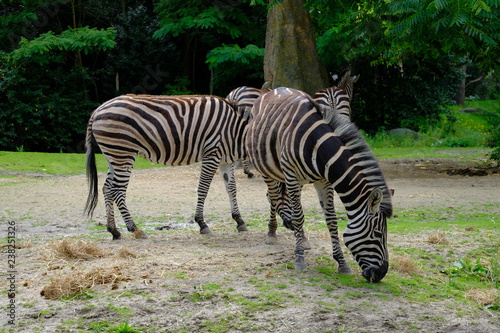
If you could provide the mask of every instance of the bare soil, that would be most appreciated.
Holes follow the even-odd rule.
[[[17,175],[13,178],[0,178],[0,218],[3,222],[3,237],[7,236],[8,221],[15,223],[17,244],[15,270],[15,326],[8,324],[8,312],[0,314],[0,331],[27,332],[75,332],[98,331],[97,326],[116,326],[122,321],[141,331],[164,332],[400,332],[499,332],[500,312],[486,310],[471,302],[459,307],[451,300],[438,299],[431,302],[409,302],[403,295],[395,297],[384,291],[384,284],[391,283],[391,271],[377,287],[364,282],[352,257],[347,257],[356,274],[351,284],[330,281],[316,268],[331,263],[331,246],[326,231],[308,230],[312,249],[305,254],[310,267],[305,273],[292,270],[294,243],[293,235],[283,228],[279,228],[279,244],[271,246],[264,244],[265,234],[262,226],[267,217],[268,204],[265,195],[265,186],[260,176],[248,180],[240,169],[236,170],[239,206],[250,231],[239,234],[230,216],[228,200],[221,179],[215,178],[205,205],[205,214],[213,232],[211,236],[200,235],[197,226],[190,221],[194,213],[199,165],[184,167],[170,167],[133,171],[127,199],[130,212],[150,238],[138,241],[121,225],[124,240],[112,241],[108,231],[95,226],[106,221],[102,198],[91,222],[82,213],[87,194],[85,176],[58,177],[41,175]],[[497,169],[488,169],[485,176],[477,176],[475,167],[444,160],[391,160],[380,162],[389,186],[395,189],[394,210],[452,207],[459,209],[471,209],[489,203],[492,210],[500,215],[500,177]],[[82,283],[95,272],[100,272],[85,292],[75,299],[47,299],[47,289],[54,280],[63,290],[62,281],[74,279]],[[98,248],[95,256],[62,256],[56,248],[64,238],[84,241]],[[303,193],[304,211],[320,209],[313,186],[306,186]],[[389,234],[389,245],[396,246],[410,244],[415,247],[426,246],[424,240]],[[9,269],[2,268],[1,289],[3,294],[2,309],[9,305],[7,296]],[[7,250],[4,246],[2,264],[6,268]],[[342,210],[340,200],[336,206]],[[310,224],[322,221],[305,221]]]

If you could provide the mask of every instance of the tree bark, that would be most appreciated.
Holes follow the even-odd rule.
[[[462,73],[463,74],[461,79],[460,80],[459,85],[456,92],[455,99],[457,105],[463,106],[465,103],[465,95],[466,81],[466,77],[467,65],[461,65],[460,69]]]
[[[265,81],[271,83],[272,88],[284,86],[301,90],[307,93],[312,94],[328,86],[328,76],[325,68],[319,59],[314,35],[309,14],[304,8],[305,0],[284,0],[270,9],[268,13],[264,62],[264,71]]]

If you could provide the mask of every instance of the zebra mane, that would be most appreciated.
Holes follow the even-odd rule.
[[[391,217],[393,209],[392,204],[391,194],[386,184],[386,182],[381,169],[369,146],[356,125],[338,114],[334,114],[328,123],[334,131],[353,155],[354,158],[362,161],[361,165],[364,167],[363,174],[370,179],[369,183],[379,187],[383,192],[383,200],[380,206],[381,211],[388,217]]]

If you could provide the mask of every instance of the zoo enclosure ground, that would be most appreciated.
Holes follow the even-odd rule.
[[[251,231],[238,234],[230,217],[227,196],[221,181],[215,178],[209,193],[205,211],[214,234],[211,238],[199,235],[196,225],[188,223],[194,212],[199,166],[134,170],[128,193],[128,204],[132,213],[151,238],[140,242],[125,232],[125,240],[112,242],[110,235],[96,224],[105,222],[102,196],[92,222],[84,218],[81,213],[88,192],[84,176],[26,176],[21,174],[11,178],[1,178],[0,218],[4,221],[16,221],[16,238],[25,247],[17,249],[16,276],[17,290],[16,327],[12,329],[6,322],[7,316],[0,317],[3,332],[62,332],[111,331],[112,326],[123,322],[147,332],[338,332],[492,332],[500,326],[499,312],[485,310],[473,302],[457,301],[456,295],[439,296],[433,301],[419,301],[407,296],[422,285],[405,285],[418,277],[403,278],[393,269],[379,285],[367,285],[360,276],[338,277],[331,261],[331,247],[313,187],[304,188],[303,200],[306,211],[313,211],[306,222],[313,249],[306,254],[310,269],[304,273],[292,270],[294,241],[292,233],[279,229],[280,243],[274,246],[263,244],[268,205],[265,196],[265,186],[261,179],[247,179],[240,170],[236,170],[239,205]],[[390,187],[396,188],[394,203],[396,213],[413,209],[440,210],[486,211],[491,216],[500,216],[499,198],[500,178],[496,170],[489,170],[488,176],[450,176],[445,171],[471,169],[471,165],[456,165],[446,160],[388,160],[380,162]],[[467,248],[481,247],[459,228],[448,234],[451,245],[434,246],[425,241],[431,230],[415,234],[389,233],[389,248],[413,248],[430,254],[452,252],[458,256],[467,252]],[[95,283],[78,297],[62,300],[49,300],[39,293],[54,280],[98,271],[114,276],[116,283]],[[104,255],[86,259],[73,259],[60,256],[53,246],[65,238],[83,240],[103,250]],[[173,229],[160,231],[154,228],[168,225]],[[130,255],[116,256],[124,248]],[[434,273],[424,271],[418,275],[425,277]],[[342,206],[336,198],[337,207],[342,215]],[[442,225],[454,223],[445,219]],[[352,267],[356,266],[349,254]],[[440,283],[447,284],[444,276]]]

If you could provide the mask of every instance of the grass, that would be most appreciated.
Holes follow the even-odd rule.
[[[464,106],[450,106],[448,111],[442,114],[436,123],[424,123],[418,131],[418,139],[411,135],[393,135],[389,134],[385,131],[381,131],[372,137],[367,138],[368,143],[374,148],[398,148],[396,147],[421,148],[438,147],[442,149],[444,147],[488,147],[498,145],[493,136],[493,131],[500,126],[500,101],[496,100],[490,100],[486,101],[470,101]],[[467,112],[461,111],[464,107],[477,109],[475,112]]]
[[[41,173],[53,175],[74,175],[85,174],[86,170],[85,163],[85,154],[49,153],[21,152],[0,151],[0,172],[3,171],[25,173]],[[139,156],[133,168],[144,169],[155,167],[165,167],[162,165],[158,165],[150,162]],[[96,154],[96,161],[98,172],[107,172],[107,162],[102,154]]]
[[[371,149],[377,159],[419,159],[442,158],[450,159],[451,158],[465,162],[478,161],[485,158],[485,156],[492,150],[482,147],[466,147],[468,148],[458,147],[453,148],[447,147],[394,147],[390,148],[380,147],[375,147]]]
[[[76,175],[85,174],[85,154],[46,153],[14,152],[0,151],[0,173],[4,171],[18,173],[36,173],[54,175]],[[469,161],[478,160],[484,157],[490,150],[484,149],[484,147],[474,147],[475,152],[470,151],[471,148],[454,148],[432,147],[378,148],[374,147],[373,152],[378,159],[411,158],[423,159],[434,158],[454,158],[463,161]],[[138,157],[134,166],[135,169],[144,169],[156,167],[166,167],[152,163],[140,157]],[[96,155],[96,161],[98,172],[107,172],[107,164],[103,155]],[[2,177],[13,178],[10,174]]]

